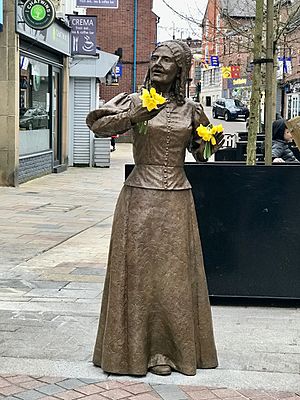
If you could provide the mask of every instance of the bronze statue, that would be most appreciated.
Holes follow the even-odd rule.
[[[150,112],[142,104],[139,93],[118,95],[99,109],[90,113],[87,118],[87,124],[98,137],[124,133],[127,129],[133,128],[133,150],[135,166],[125,183],[119,196],[114,216],[107,270],[100,320],[93,360],[94,364],[109,373],[132,375],[145,375],[148,370],[156,374],[167,375],[173,370],[188,375],[195,375],[197,368],[217,368],[217,360],[208,295],[197,222],[191,188],[183,169],[186,147],[190,150],[197,161],[205,161],[203,155],[204,143],[196,141],[196,129],[200,124],[207,125],[209,121],[200,104],[185,98],[185,89],[191,62],[190,48],[183,42],[175,40],[161,43],[153,52],[145,82],[145,88],[153,87],[168,100]],[[213,147],[213,153],[222,145],[223,136],[220,132],[216,137],[216,143]],[[146,121],[146,133],[141,133],[140,126]]]

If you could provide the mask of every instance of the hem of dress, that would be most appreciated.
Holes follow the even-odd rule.
[[[138,376],[146,376],[149,371],[150,367],[145,371],[146,370],[140,371],[129,370],[110,368],[105,368],[105,369],[98,363],[94,361],[93,362],[94,366],[102,369],[104,373],[119,375]],[[194,376],[197,374],[197,370],[208,369],[216,369],[218,366],[218,364],[210,366],[208,366],[196,367],[198,368],[192,371],[189,369],[179,368],[170,366],[171,368],[174,372],[178,372],[184,375],[189,376]]]

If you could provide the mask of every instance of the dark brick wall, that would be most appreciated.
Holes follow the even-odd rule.
[[[119,9],[87,9],[88,15],[97,15],[97,45],[100,46],[101,50],[113,53],[119,48],[123,48],[123,75],[119,82],[119,86],[111,86],[101,85],[101,97],[107,101],[116,95],[121,92],[132,92],[133,64],[134,30],[134,0],[123,0],[119,2]],[[156,24],[157,16],[151,11],[153,0],[138,0],[137,46],[137,87],[142,84],[147,70],[150,55],[154,48],[157,38],[157,28]]]
[[[35,155],[28,157],[24,158],[20,158],[19,163],[19,170],[18,183],[20,184],[35,178],[52,173],[52,159],[53,155],[52,152],[46,153]]]

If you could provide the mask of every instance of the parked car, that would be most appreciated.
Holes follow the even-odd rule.
[[[249,116],[249,110],[247,106],[243,104],[240,100],[236,99],[232,99],[220,98],[213,105],[212,110],[212,114],[213,118],[223,117],[226,121],[233,120],[238,118],[242,118],[246,121]]]
[[[28,130],[47,128],[48,128],[48,114],[44,109],[36,108],[29,108],[20,118],[19,127]]]

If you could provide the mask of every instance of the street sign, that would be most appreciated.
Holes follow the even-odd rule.
[[[76,0],[76,5],[77,7],[96,8],[106,8],[117,9],[118,7],[118,0]]]
[[[277,62],[277,79],[283,79],[285,74],[288,75],[292,74],[292,61],[291,57],[279,56]]]
[[[231,78],[235,79],[239,79],[240,77],[240,66],[231,66]]]
[[[54,22],[55,18],[55,9],[53,3],[49,0],[26,0],[23,6],[23,17],[25,24],[26,24],[33,29],[38,30],[43,30],[47,28]]]
[[[222,67],[222,76],[225,80],[226,79],[232,78],[231,73],[231,68],[230,66],[228,67]]]
[[[4,31],[3,30],[3,0],[0,0],[0,32]]]
[[[72,16],[70,14],[69,18],[71,30],[71,55],[96,55],[96,37],[97,17],[93,16],[84,15],[80,15]]]
[[[219,65],[219,57],[217,56],[211,56],[210,59],[210,65],[213,66],[218,67]]]
[[[122,71],[123,67],[122,64],[117,64],[115,68],[115,76],[118,77],[122,77]]]

